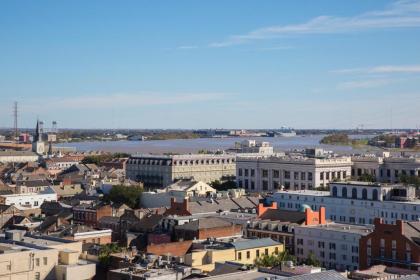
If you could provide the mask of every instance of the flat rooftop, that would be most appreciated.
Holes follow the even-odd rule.
[[[326,196],[330,196],[330,192],[329,191],[325,191],[307,190],[284,190],[280,191],[277,191],[277,192],[273,194],[273,196],[277,196],[283,194],[285,195],[290,194],[302,195],[315,196],[325,197]]]
[[[303,227],[308,228],[322,229],[325,230],[343,232],[350,233],[367,234],[373,231],[374,227],[374,225],[362,225],[344,224],[331,222],[324,225],[308,225]]]

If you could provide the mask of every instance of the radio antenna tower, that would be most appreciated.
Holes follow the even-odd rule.
[[[12,142],[17,143],[18,141],[18,102],[15,101],[14,104],[13,108],[14,124],[14,141]]]

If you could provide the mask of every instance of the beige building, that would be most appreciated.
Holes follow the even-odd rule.
[[[229,261],[244,264],[254,264],[255,260],[264,255],[270,255],[279,253],[284,251],[284,245],[269,238],[263,238],[259,239],[242,239],[229,243],[217,242],[213,242],[209,244],[203,243],[195,246],[201,246],[201,248],[195,248],[189,253],[185,255],[185,263],[193,268],[200,269],[204,271],[212,271],[215,267],[215,262],[222,263]]]
[[[59,239],[24,236],[24,232],[16,230],[6,232],[6,238],[0,240],[0,280],[9,280],[32,279],[36,280],[47,279],[55,279],[59,280],[74,279],[82,280],[87,279],[92,279],[96,272],[96,265],[79,259],[81,251],[81,242],[61,241]]]
[[[238,156],[236,165],[237,171],[237,175],[236,179],[239,186],[250,192],[275,191],[279,189],[283,186],[286,189],[298,190],[303,189],[311,189],[325,186],[330,182],[336,180],[343,180],[350,177],[352,161],[350,157],[317,157],[293,156],[281,154],[265,155],[250,155]]]
[[[223,180],[234,179],[236,170],[235,156],[228,154],[221,155],[209,154],[188,154],[186,155],[133,155],[127,160],[126,167],[126,178],[144,183],[145,187],[155,187],[160,188],[165,187],[180,179],[192,179],[196,181],[202,181],[208,183],[218,180]]]
[[[0,151],[0,163],[17,163],[30,162],[34,162],[38,161],[39,157],[36,153],[28,151],[27,151],[26,151],[4,150],[6,151]]]
[[[351,176],[357,178],[365,174],[372,175],[378,182],[396,183],[400,183],[400,176],[416,176],[420,177],[420,158],[412,157],[392,157],[385,153],[383,156],[379,157],[374,155],[370,155],[358,156],[352,157],[352,163],[353,163]]]

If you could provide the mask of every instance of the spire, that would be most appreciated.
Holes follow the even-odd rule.
[[[40,138],[39,129],[39,119],[37,119],[36,127],[35,131],[35,135],[33,141],[33,142],[37,142],[41,139],[38,138]]]

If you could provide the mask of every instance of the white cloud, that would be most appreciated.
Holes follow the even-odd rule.
[[[334,73],[348,74],[353,73],[374,74],[381,74],[402,73],[420,73],[420,65],[385,65],[381,66],[378,66],[362,68],[356,68],[342,69],[331,71]]]
[[[195,45],[186,45],[184,46],[180,46],[176,49],[182,50],[186,50],[195,49],[199,47]]]
[[[374,11],[351,17],[319,16],[303,23],[286,25],[272,26],[257,29],[241,35],[234,35],[222,41],[209,44],[210,47],[224,47],[251,42],[252,41],[276,38],[287,35],[321,34],[344,33],[366,30],[403,28],[420,27],[420,1],[416,0],[402,0],[389,5],[386,9],[378,11]]]
[[[366,80],[350,81],[341,83],[336,87],[341,90],[364,89],[375,88],[384,86],[390,84],[394,82],[394,80],[386,79],[375,79],[371,80]]]

